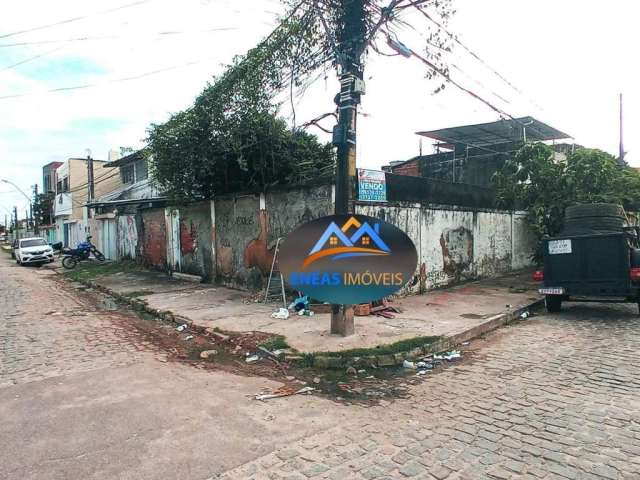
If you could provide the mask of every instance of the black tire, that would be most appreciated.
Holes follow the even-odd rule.
[[[63,267],[67,269],[74,269],[77,265],[78,261],[75,257],[69,256],[67,256],[63,258],[62,263]]]
[[[593,203],[589,204],[580,204],[567,207],[565,211],[565,219],[589,217],[617,217],[624,218],[624,211],[620,205],[607,203]]]
[[[550,313],[556,313],[561,311],[562,297],[558,295],[545,295],[545,304],[546,310]]]
[[[94,255],[96,259],[100,262],[104,262],[106,259],[106,258],[102,253],[97,251]]]

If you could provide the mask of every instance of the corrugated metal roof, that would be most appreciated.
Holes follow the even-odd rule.
[[[558,130],[530,116],[515,119],[501,120],[494,122],[473,125],[469,125],[428,131],[417,132],[418,135],[425,136],[446,144],[459,144],[477,146],[484,146],[516,141],[539,141],[544,141],[571,138],[568,134]]]

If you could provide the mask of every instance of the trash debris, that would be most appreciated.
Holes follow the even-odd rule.
[[[421,370],[416,373],[416,376],[421,376],[426,374],[430,372],[427,370]]]
[[[366,370],[365,369],[361,369],[356,372],[358,373],[366,373]]]
[[[346,374],[349,375],[357,375],[358,372],[357,371],[354,367],[350,366],[346,369]]]
[[[403,365],[404,368],[407,369],[417,369],[417,367],[415,363],[407,360],[404,360]]]
[[[283,319],[288,319],[289,317],[289,311],[285,308],[279,308],[278,312],[273,312],[271,315],[272,318]]]
[[[523,311],[525,312],[521,313],[520,318],[525,319],[529,317],[530,315],[529,311]]]
[[[313,383],[315,384],[319,384],[321,381],[322,380],[318,377],[314,377],[313,379]]]
[[[308,310],[309,306],[309,297],[299,293],[299,295],[289,306],[289,310],[293,310],[297,312]],[[301,316],[303,314],[297,313]]]
[[[195,337],[193,335],[189,335],[184,338],[185,341],[191,340]]]
[[[176,328],[176,331],[181,332],[182,332],[187,329],[188,325],[186,324],[182,324]]]
[[[251,356],[247,356],[245,360],[247,364],[248,363],[252,363],[256,362],[260,360],[260,357],[257,355],[249,355]]]
[[[211,356],[217,355],[219,351],[215,350],[205,350],[200,353],[200,358],[204,359],[208,359]]]
[[[462,344],[460,345],[466,346],[470,345],[471,342],[467,341],[466,342],[462,342]]]
[[[287,386],[285,386],[278,389],[272,393],[266,394],[259,394],[255,395],[254,399],[262,401],[270,399],[302,394],[309,394],[315,390],[313,387],[304,387],[298,390],[292,388]]]
[[[443,356],[445,360],[451,361],[452,360],[461,358],[461,354],[459,351],[455,350],[453,351],[448,352]]]
[[[422,361],[420,361],[415,364],[418,369],[434,368],[433,367],[433,365],[429,363]]]

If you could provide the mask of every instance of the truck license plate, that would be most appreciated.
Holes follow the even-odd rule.
[[[560,288],[541,288],[538,290],[540,294],[547,295],[563,295],[565,292],[564,288],[558,287]]]
[[[566,240],[552,240],[548,242],[548,251],[550,255],[561,254],[572,254],[572,244],[570,239]]]

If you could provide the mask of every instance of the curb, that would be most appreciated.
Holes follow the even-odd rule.
[[[313,355],[313,367],[321,369],[339,369],[351,366],[364,368],[371,367],[386,367],[402,365],[405,360],[416,360],[425,355],[435,354],[451,350],[465,342],[470,341],[519,319],[524,312],[537,309],[544,305],[544,299],[540,299],[509,312],[504,312],[489,318],[483,323],[465,331],[410,350],[391,354],[356,357],[342,357],[336,354],[332,355]],[[190,330],[205,335],[219,335],[212,329],[194,324],[191,319],[175,314],[168,310],[160,310],[150,307],[146,301],[120,294],[91,280],[80,280],[79,283],[113,297],[119,302],[128,305],[134,310],[144,312],[177,325],[187,324]],[[310,354],[304,352],[286,356],[284,360],[299,361],[308,358]]]
[[[383,367],[401,365],[405,359],[414,360],[423,356],[451,350],[465,342],[472,340],[519,319],[524,312],[539,308],[544,305],[544,299],[540,299],[510,312],[505,312],[489,318],[483,323],[453,336],[443,338],[435,342],[418,347],[411,350],[392,354],[345,358],[338,355],[331,356],[321,355],[314,355],[313,367],[326,369],[352,367]]]

